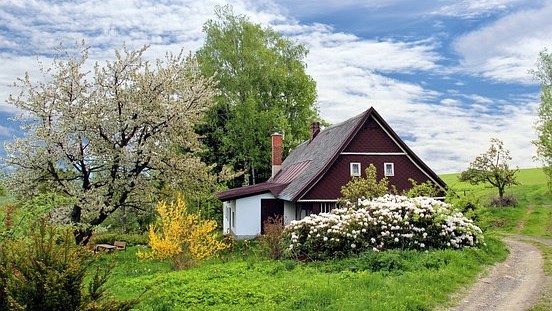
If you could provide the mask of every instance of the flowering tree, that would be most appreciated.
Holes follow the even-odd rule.
[[[185,189],[192,191],[214,178],[206,165],[199,160],[195,153],[202,147],[194,130],[204,111],[210,106],[213,95],[212,79],[202,77],[194,58],[181,54],[169,54],[162,60],[151,63],[143,60],[144,48],[133,51],[125,50],[116,52],[116,59],[101,66],[97,63],[91,73],[86,70],[87,49],[81,48],[77,56],[67,54],[62,58],[56,58],[51,69],[41,69],[46,78],[43,82],[33,83],[28,75],[14,83],[22,90],[18,97],[10,97],[9,102],[24,112],[20,117],[27,135],[7,145],[6,165],[15,169],[9,180],[9,187],[23,197],[32,196],[42,189],[53,190],[76,199],[63,213],[79,229],[75,232],[77,241],[86,243],[91,234],[91,226],[99,225],[117,209],[143,208],[144,203],[153,201],[160,188],[186,184]]]

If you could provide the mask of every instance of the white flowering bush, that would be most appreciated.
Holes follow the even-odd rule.
[[[475,246],[483,242],[482,230],[470,220],[457,211],[449,204],[427,197],[408,198],[403,196],[391,195],[387,195],[371,200],[360,200],[348,207],[333,210],[329,213],[308,216],[299,221],[293,221],[286,227],[284,236],[288,246],[286,251],[289,256],[301,259],[323,259],[346,256],[350,254],[371,250],[376,252],[388,249],[408,249],[425,250],[431,248],[461,248],[467,246]]]

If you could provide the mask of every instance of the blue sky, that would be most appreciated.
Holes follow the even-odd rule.
[[[458,172],[466,168],[473,158],[487,149],[491,137],[501,138],[513,156],[513,164],[523,168],[539,166],[533,159],[535,148],[530,142],[536,137],[534,127],[539,99],[539,86],[527,72],[535,66],[539,51],[552,47],[552,1],[492,0],[447,0],[425,1],[398,0],[256,1],[247,0],[221,1],[150,1],[100,0],[78,1],[2,0],[0,7],[0,144],[8,141],[15,135],[22,135],[16,124],[8,119],[19,112],[5,103],[9,94],[17,94],[18,90],[8,86],[27,71],[35,81],[42,78],[37,69],[37,58],[46,64],[58,44],[70,47],[82,39],[91,46],[90,55],[91,62],[113,59],[115,49],[120,49],[124,43],[133,49],[150,43],[147,58],[163,57],[166,51],[196,50],[203,42],[202,24],[212,16],[215,5],[232,4],[235,12],[248,15],[253,22],[269,25],[283,34],[307,46],[310,52],[306,60],[308,72],[317,82],[319,108],[322,116],[332,123],[344,120],[374,106],[415,152],[438,173]]]

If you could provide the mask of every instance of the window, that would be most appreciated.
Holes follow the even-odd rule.
[[[235,226],[235,211],[232,211],[231,216],[231,225],[233,229]]]
[[[384,163],[384,170],[385,176],[394,176],[394,163]]]
[[[321,203],[320,204],[320,213],[328,213],[332,210],[338,207],[336,204],[337,203],[329,202],[323,202]]]
[[[350,175],[353,176],[361,176],[361,164],[359,163],[350,163]]]

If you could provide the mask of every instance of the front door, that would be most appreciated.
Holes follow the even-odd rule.
[[[266,220],[270,217],[275,217],[280,216],[283,222],[284,205],[284,201],[277,199],[261,199],[261,234],[264,234],[264,224]]]

